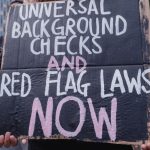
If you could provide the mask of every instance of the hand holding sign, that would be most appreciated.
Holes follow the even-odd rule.
[[[150,150],[150,142],[146,144],[144,144],[141,146],[142,150]]]
[[[5,135],[1,135],[0,138],[0,147],[4,146],[7,147],[16,146],[17,144],[17,138],[16,140],[15,136],[11,135],[11,133],[10,132],[6,132],[6,134]]]

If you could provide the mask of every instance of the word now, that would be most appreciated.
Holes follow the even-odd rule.
[[[68,96],[61,100],[58,105],[56,111],[55,120],[55,124],[60,134],[66,137],[76,137],[81,131],[84,125],[86,117],[86,109],[84,105],[83,101],[76,97],[70,96]],[[95,111],[93,103],[91,98],[88,98],[87,100],[94,128],[96,136],[98,139],[102,139],[103,137],[103,130],[104,122],[105,122],[108,132],[110,138],[113,142],[116,138],[116,133],[117,127],[116,123],[117,103],[117,99],[115,98],[112,99],[111,104],[111,115],[108,115],[106,111],[106,108],[103,107],[99,109],[98,118]],[[41,103],[39,98],[35,98],[33,103],[31,116],[30,120],[28,136],[33,136],[35,128],[36,122],[36,118],[38,115],[41,123],[41,125],[42,129],[45,137],[49,137],[52,136],[52,132],[53,122],[52,123],[53,118],[53,114],[54,110],[53,111],[54,106],[54,102],[52,97],[48,98],[48,99],[46,111],[43,111]],[[79,106],[79,109],[77,113],[79,114],[79,122],[77,127],[75,131],[68,131],[63,128],[61,124],[61,112],[63,108],[63,106],[67,103],[72,102],[72,101]],[[108,116],[112,116],[110,118],[110,120]],[[45,117],[44,115],[45,113]]]
[[[48,65],[48,69],[51,70],[49,69],[54,69],[54,68],[58,70],[56,71],[64,71],[68,69],[68,68],[72,70],[75,69],[77,74],[81,73],[82,71],[86,69],[87,63],[85,59],[83,57],[79,56],[73,56],[69,59],[68,57],[64,56],[63,57],[61,61],[62,62],[60,66],[59,63],[56,57],[52,56],[51,55]],[[60,61],[60,58],[59,59]]]

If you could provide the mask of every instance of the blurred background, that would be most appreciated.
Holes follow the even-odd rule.
[[[12,1],[13,0],[0,0],[0,61],[1,63],[2,51],[3,38],[5,30],[5,25],[8,11],[10,4]]]
[[[3,36],[4,34],[4,27],[6,22],[6,18],[10,3],[12,0],[0,0],[0,36]]]

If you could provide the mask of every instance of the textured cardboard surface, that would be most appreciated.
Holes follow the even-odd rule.
[[[1,84],[4,73],[5,75],[5,83],[8,89],[0,98],[1,102],[1,113],[0,122],[2,122],[0,129],[0,134],[8,130],[18,136],[42,137],[55,138],[72,138],[87,141],[114,141],[119,142],[121,141],[134,142],[148,139],[147,128],[149,96],[149,48],[149,17],[147,16],[149,8],[144,5],[149,1],[129,0],[115,0],[113,5],[111,0],[105,2],[105,12],[111,11],[111,15],[94,15],[94,9],[91,15],[75,15],[72,13],[66,17],[54,18],[53,15],[49,18],[43,13],[42,19],[34,16],[23,21],[19,17],[19,13],[21,6],[24,12],[26,7],[30,8],[31,5],[18,5],[11,8],[8,20],[3,57],[3,61],[1,75]],[[70,50],[74,53],[71,57],[67,50],[67,43],[60,46],[58,51],[63,53],[56,56],[55,40],[57,36],[53,35],[51,31],[51,25],[56,19],[60,19],[58,26],[64,26],[69,18],[73,18],[76,24],[81,17],[96,19],[97,17],[100,21],[103,18],[110,20],[111,16],[114,20],[113,29],[116,27],[115,20],[117,15],[123,16],[127,23],[127,29],[125,33],[120,36],[115,36],[115,29],[113,34],[107,33],[100,38],[97,43],[102,47],[102,53],[94,54],[98,47],[92,40],[93,36],[88,32],[80,34],[76,29],[77,25],[73,28],[77,37],[75,38]],[[15,22],[19,23],[21,30],[23,29],[26,20],[31,27],[35,21],[39,22],[42,20],[50,20],[46,29],[50,35],[50,54],[46,54],[34,55],[31,51],[30,47],[35,37],[28,37],[28,34],[22,38],[12,38],[12,28]],[[112,114],[116,114],[116,134],[114,128],[108,131],[105,121],[102,127],[102,136],[100,139],[100,123],[96,131],[93,123],[99,115],[99,111],[105,109],[108,116],[108,121],[112,123],[115,119],[111,119]],[[36,107],[32,108],[35,101],[38,103],[37,108],[42,108],[45,119],[49,120],[46,116],[48,110],[53,112],[51,123],[47,123],[49,127],[45,124],[47,122],[40,120],[38,112],[36,116],[35,128],[30,128],[30,123],[35,121],[31,117]],[[78,134],[74,136],[71,132],[75,131],[79,123],[79,118],[84,116],[84,112],[80,111],[78,104],[75,100],[69,101],[75,98],[80,99],[84,106],[86,111],[86,116],[81,131],[78,130]],[[27,78],[22,83],[23,73],[27,74],[31,80],[31,89],[27,96],[23,98],[20,93],[27,90],[29,86]],[[66,98],[68,98],[69,103],[64,104],[59,117],[62,124],[58,125],[58,112],[59,108]],[[89,36],[89,38],[86,42],[86,46],[83,46],[83,54],[79,51],[79,47],[83,44],[78,41]],[[36,53],[40,51],[41,47],[40,41],[41,39],[48,40],[48,38],[44,36],[35,44]],[[117,102],[117,110],[111,107],[111,103],[114,98]],[[34,7],[45,5],[46,8],[50,3],[39,3],[31,6]],[[72,31],[65,37],[68,42],[72,35]],[[79,3],[75,1],[74,9],[78,11]],[[71,63],[65,64],[65,67],[62,71],[63,63],[68,59]],[[58,5],[66,8],[67,1]],[[43,29],[38,25],[35,32],[39,32]],[[46,77],[49,71],[56,71],[50,76]],[[48,93],[45,95],[45,85],[49,87]],[[93,104],[96,115],[91,113]],[[57,15],[65,12],[65,9],[61,9]],[[99,2],[101,1],[95,1],[100,12]],[[123,27],[123,22],[120,22],[120,31]],[[84,21],[80,28],[85,27]],[[89,0],[84,6],[88,7]],[[51,103],[51,108],[46,106]],[[53,10],[55,3],[52,3]],[[131,83],[134,83],[133,90]],[[12,95],[9,96],[9,89]],[[56,83],[46,83],[53,81]],[[84,69],[80,72],[79,68]],[[87,94],[85,88],[87,85]],[[65,133],[70,130],[69,134]],[[50,129],[52,132],[50,137]],[[13,76],[16,79],[12,80]],[[87,100],[92,99],[92,102]],[[86,54],[91,52],[93,54]],[[13,75],[14,72],[18,74]],[[33,129],[34,133],[30,130]]]

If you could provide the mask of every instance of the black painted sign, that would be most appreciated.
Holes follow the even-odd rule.
[[[149,77],[150,69],[144,65],[150,62],[145,62],[144,55],[144,41],[140,19],[139,0],[113,0],[95,0],[85,0],[75,1],[70,0],[66,1],[62,1],[13,6],[10,10],[7,27],[7,32],[5,42],[5,48],[3,60],[3,69],[0,74],[0,133],[2,134],[6,131],[10,131],[17,136],[26,135],[30,137],[35,137],[40,136],[49,138],[54,135],[61,135],[65,137],[82,140],[103,141],[134,141],[147,139],[147,102],[150,91],[150,82]]]

